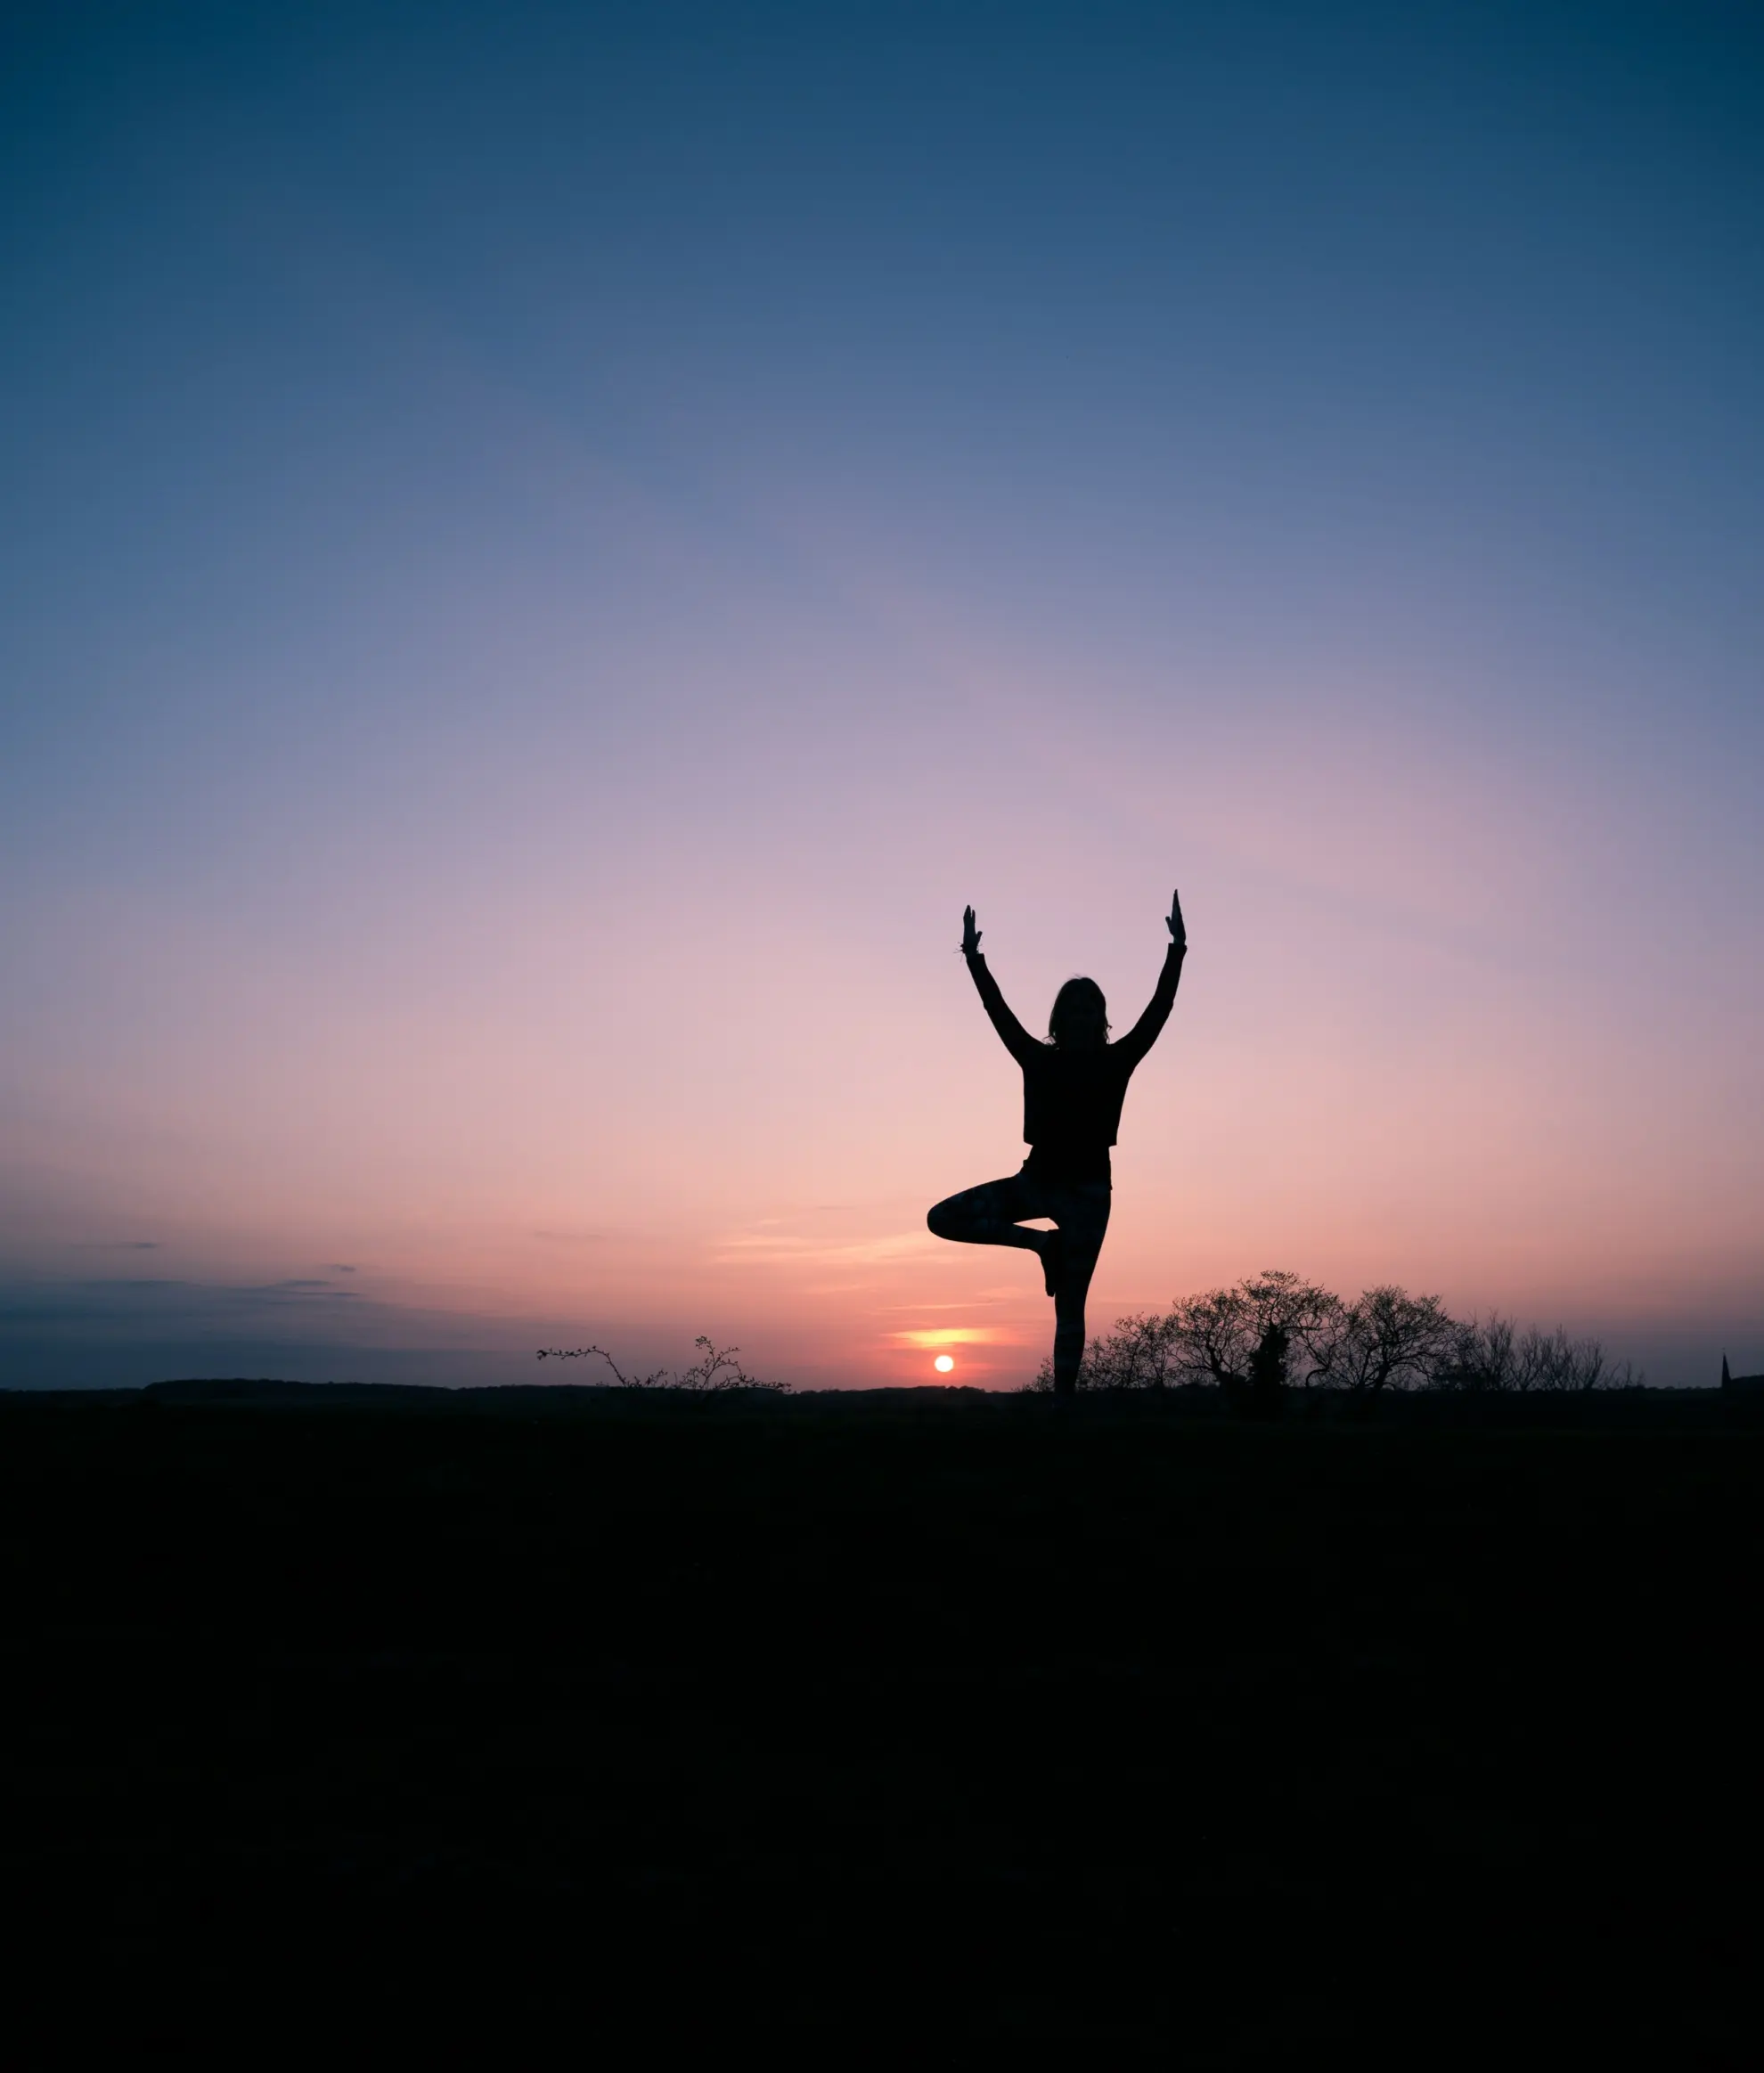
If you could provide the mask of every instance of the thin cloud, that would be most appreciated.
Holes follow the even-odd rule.
[[[713,1254],[718,1264],[788,1263],[805,1262],[833,1266],[878,1265],[935,1253],[935,1243],[923,1232],[895,1235],[866,1241],[831,1244],[799,1236],[752,1232],[730,1236],[720,1241]]]
[[[933,1302],[901,1302],[877,1305],[868,1314],[878,1318],[903,1314],[920,1316],[929,1313],[956,1310],[971,1313],[976,1308],[992,1303],[1020,1302],[1025,1292],[1020,1287],[984,1290],[960,1301]]]
[[[1025,1343],[1023,1335],[1007,1327],[938,1327],[893,1332],[886,1335],[894,1342],[916,1351],[939,1351],[956,1346],[1017,1346]]]

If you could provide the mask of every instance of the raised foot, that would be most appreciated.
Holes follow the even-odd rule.
[[[1057,1296],[1063,1260],[1062,1233],[1056,1229],[1042,1235],[1043,1242],[1039,1249],[1043,1266],[1045,1293],[1050,1299]]]

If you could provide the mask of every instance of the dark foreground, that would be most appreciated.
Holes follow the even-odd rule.
[[[13,2008],[31,2012],[34,2062],[366,2051],[519,2063],[662,2059],[682,2044],[847,2064],[1304,2065],[1343,2052],[1416,2066],[1553,2055],[1572,2065],[1637,2055],[1677,2067],[1755,2063],[1763,1837],[1752,1804],[1764,1714],[1752,1688],[1764,1583],[1764,1433],[1701,1411],[1576,1430],[1239,1424],[1025,1400],[749,1407],[639,1402],[336,1408],[13,1398],[0,1402],[12,1696],[4,1709],[4,1815]]]

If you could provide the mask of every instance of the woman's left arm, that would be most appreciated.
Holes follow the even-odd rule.
[[[1130,1070],[1146,1055],[1161,1032],[1172,1008],[1187,948],[1186,930],[1178,893],[1173,892],[1171,913],[1165,919],[1172,938],[1152,1000],[1131,1031],[1109,1049],[1114,1054],[1123,1058]]]

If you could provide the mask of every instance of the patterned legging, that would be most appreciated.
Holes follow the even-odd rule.
[[[1111,1205],[1109,1181],[1065,1183],[1044,1180],[1025,1171],[962,1191],[935,1204],[927,1215],[932,1234],[956,1242],[1000,1245],[1034,1251],[1041,1255],[1055,1301],[1054,1375],[1056,1395],[1068,1396],[1074,1391],[1085,1339],[1084,1306],[1090,1283],[1106,1233]],[[1024,1228],[1024,1219],[1049,1218],[1058,1226],[1056,1235]]]

